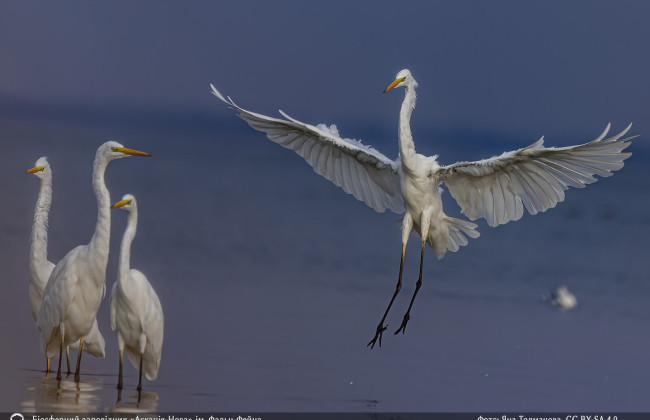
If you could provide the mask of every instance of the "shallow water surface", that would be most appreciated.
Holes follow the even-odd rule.
[[[581,190],[571,190],[557,209],[494,229],[479,221],[480,238],[438,262],[430,252],[425,257],[424,280],[405,335],[394,336],[413,291],[419,262],[418,240],[408,246],[403,289],[389,315],[382,348],[366,348],[396,284],[400,248],[399,215],[375,213],[318,176],[300,159],[242,124],[241,130],[225,124],[159,130],[149,127],[116,128],[112,126],[13,118],[1,121],[0,134],[7,149],[0,156],[0,192],[5,199],[0,214],[0,261],[4,267],[0,300],[0,334],[3,338],[0,361],[0,411],[193,411],[364,412],[517,410],[538,411],[571,410],[650,411],[648,392],[650,337],[646,332],[650,315],[646,241],[649,233],[647,156],[641,147],[618,174]],[[96,207],[90,184],[91,163],[96,147],[109,138],[153,154],[151,159],[128,158],[110,164],[105,177],[115,202],[126,192],[137,195],[140,219],[130,264],[145,273],[159,294],[165,313],[165,339],[159,379],[144,383],[144,391],[138,403],[136,370],[125,360],[125,388],[120,398],[116,389],[118,358],[115,334],[111,331],[107,299],[98,312],[99,327],[106,339],[106,359],[83,356],[81,383],[44,377],[44,360],[27,303],[29,232],[39,183],[24,173],[40,155],[47,155],[54,171],[54,198],[50,221],[50,259],[57,262],[70,248],[88,241],[95,223]],[[124,212],[113,211],[107,290],[115,281],[118,248],[126,219]],[[578,296],[578,308],[562,312],[546,304],[541,297],[563,283]],[[441,160],[462,153],[463,144],[447,145],[441,140]],[[459,217],[459,210],[445,193],[447,213]],[[396,155],[396,145],[378,145],[387,156]],[[506,149],[497,143],[491,155]]]

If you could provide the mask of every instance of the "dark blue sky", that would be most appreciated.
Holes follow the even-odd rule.
[[[526,1],[339,1],[305,2],[299,1],[175,2],[167,1],[109,2],[87,1],[59,2],[3,1],[0,5],[0,99],[5,103],[88,106],[204,113],[227,119],[228,110],[208,92],[211,82],[246,108],[273,114],[279,107],[294,117],[313,123],[336,122],[344,135],[373,143],[368,133],[345,130],[351,123],[381,121],[396,125],[401,94],[380,95],[399,69],[410,68],[420,84],[417,110],[413,116],[416,141],[427,142],[416,131],[431,127],[460,128],[496,133],[530,143],[544,133],[548,145],[563,145],[591,140],[611,121],[615,131],[634,121],[633,133],[647,132],[650,103],[650,56],[648,52],[650,3],[643,1]],[[381,135],[393,142],[397,129]],[[423,152],[435,152],[435,145],[425,146]]]

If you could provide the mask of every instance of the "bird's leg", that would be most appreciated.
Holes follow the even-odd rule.
[[[67,369],[67,375],[70,375],[71,372],[70,367],[70,353],[69,346],[66,346],[66,351]]]
[[[44,377],[48,378],[51,370],[51,360],[50,358],[46,356],[46,376]]]
[[[399,328],[395,332],[396,335],[400,332],[404,333],[407,324],[410,318],[410,311],[413,305],[416,296],[421,286],[422,282],[422,275],[424,254],[425,250],[426,242],[424,239],[422,243],[420,265],[419,276],[418,280],[416,284],[416,288],[413,295],[406,313],[405,314],[402,322]]]
[[[382,333],[388,328],[383,324],[393,303],[397,295],[401,289],[402,283],[402,277],[404,260],[406,244],[403,244],[402,248],[401,257],[400,267],[399,271],[398,280],[394,293],[377,327],[376,333],[372,340],[367,344],[373,349],[376,342],[379,338],[379,345],[381,348],[382,340]]]
[[[83,347],[84,341],[85,336],[81,336],[80,340],[79,341],[78,353],[76,369],[75,374],[75,382],[79,383],[80,379],[80,366]]]
[[[400,265],[398,280],[394,293],[377,328],[376,333],[372,340],[367,344],[373,349],[378,339],[380,348],[381,347],[382,341],[382,333],[388,328],[383,324],[393,303],[402,286],[402,277],[405,253],[408,237],[412,228],[412,219],[409,213],[406,213],[402,223],[402,245]]]
[[[416,288],[413,295],[406,313],[400,326],[395,332],[396,335],[400,332],[404,333],[408,322],[410,318],[410,312],[417,294],[422,284],[423,264],[425,250],[431,218],[431,211],[428,209],[423,211],[420,217],[420,233],[422,238],[421,253],[419,272],[418,280],[416,284]]]
[[[119,369],[118,380],[117,389],[120,390],[123,388],[123,349],[120,349],[119,354]]]
[[[60,351],[58,363],[57,380],[61,380],[62,379],[61,370],[61,365],[63,353],[64,341],[64,333],[62,328],[61,331],[61,336]]]
[[[139,400],[140,398],[140,393],[142,390],[142,374],[143,358],[142,353],[140,358],[139,377],[139,381],[137,389],[139,393]]]

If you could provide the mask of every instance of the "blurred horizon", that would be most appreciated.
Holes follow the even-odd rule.
[[[145,383],[151,410],[328,412],[473,411],[649,411],[646,390],[650,336],[641,332],[649,323],[647,257],[650,145],[645,137],[650,131],[649,2],[623,1],[381,1],[274,2],[80,1],[43,2],[8,0],[0,2],[0,192],[5,198],[0,216],[0,262],[3,266],[0,335],[7,338],[0,367],[3,410],[40,409],[114,410],[117,358],[116,336],[110,329],[107,299],[101,305],[97,318],[106,342],[106,359],[84,358],[81,387],[42,379],[42,357],[27,301],[29,238],[39,182],[24,172],[42,155],[48,156],[55,179],[48,248],[52,262],[91,237],[98,206],[91,187],[92,158],[98,146],[109,139],[152,154],[148,159],[128,158],[112,163],[105,176],[113,201],[130,192],[138,198],[140,216],[131,265],[145,273],[161,298],[166,324],[159,380]],[[399,214],[378,214],[315,173],[301,158],[252,129],[210,93],[210,82],[244,108],[275,117],[280,109],[302,122],[336,124],[341,135],[371,145],[390,158],[397,157],[398,114],[403,92],[381,93],[403,67],[410,68],[418,82],[418,102],[411,121],[417,152],[438,157],[441,164],[485,158],[530,145],[544,135],[546,146],[564,146],[593,141],[611,121],[613,135],[633,121],[631,155],[619,172],[583,189],[569,189],[557,208],[494,229],[477,220],[481,236],[439,262],[430,251],[425,256],[423,283],[406,335],[385,335],[382,349],[366,347],[394,289],[399,260]],[[414,287],[419,260],[418,241],[412,237],[406,253],[404,286],[387,321],[391,330],[398,325]],[[107,291],[112,287],[126,215],[112,212]],[[560,285],[565,285],[579,298],[576,310],[560,312],[541,299]],[[451,195],[442,194],[446,214],[465,219]],[[136,370],[127,366],[128,390]],[[72,406],[57,406],[62,398]]]

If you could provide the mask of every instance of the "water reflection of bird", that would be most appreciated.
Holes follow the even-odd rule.
[[[112,329],[117,332],[119,351],[119,367],[118,390],[123,388],[123,355],[125,350],[130,361],[135,368],[139,370],[138,390],[142,390],[142,378],[143,372],[148,381],[156,379],[160,364],[163,339],[163,330],[164,320],[161,303],[155,291],[143,273],[135,269],[130,269],[130,256],[131,244],[135,237],[137,228],[137,201],[133,195],[125,194],[120,202],[114,203],[113,208],[122,208],[128,212],[127,226],[124,233],[121,245],[117,280],[113,286],[110,299],[111,325]]]
[[[42,413],[44,412],[55,413],[99,412],[102,408],[101,393],[103,389],[103,380],[96,377],[79,383],[66,380],[56,380],[46,377],[35,377],[30,380],[26,389],[26,395],[21,405],[21,411],[31,413]]]
[[[104,180],[104,174],[108,164],[113,160],[131,155],[142,156],[149,156],[149,154],[126,148],[113,140],[103,144],[97,149],[93,166],[92,185],[97,200],[98,212],[94,234],[88,244],[79,246],[70,251],[54,268],[45,287],[42,306],[38,316],[37,323],[41,332],[41,343],[48,358],[54,357],[59,346],[59,361],[57,379],[61,379],[61,358],[64,346],[80,341],[75,374],[75,381],[79,382],[80,362],[85,338],[90,332],[102,299],[105,293],[105,278],[110,242],[110,195]]]
[[[158,394],[154,392],[139,391],[128,394],[126,399],[123,399],[122,394],[122,389],[118,389],[116,403],[114,408],[107,410],[113,412],[136,413],[151,413],[156,411],[159,398]]]
[[[35,210],[30,242],[30,273],[29,298],[32,315],[36,323],[43,299],[43,292],[55,264],[48,260],[47,255],[49,213],[52,200],[52,187],[53,175],[51,167],[46,157],[41,157],[36,162],[34,167],[25,172],[34,175],[40,180],[40,187]],[[99,331],[96,318],[85,341],[84,351],[98,357],[104,357],[105,340]],[[67,370],[69,374],[70,370],[69,350],[71,346],[74,350],[78,345],[78,341],[66,347]],[[46,358],[46,374],[50,373],[50,358]]]
[[[450,217],[443,212],[438,185],[444,183],[460,206],[463,214],[473,220],[483,217],[491,227],[522,218],[524,208],[533,215],[551,208],[564,199],[564,191],[570,186],[580,188],[597,180],[594,175],[606,177],[623,166],[623,161],[631,154],[622,152],[629,144],[630,138],[621,138],[629,131],[629,126],[619,134],[605,138],[610,126],[595,140],[581,145],[558,148],[545,148],[542,139],[527,147],[487,159],[442,166],[437,162],[437,155],[427,156],[416,153],[410,126],[410,119],[416,103],[415,89],[418,85],[409,70],[402,70],[384,92],[397,87],[405,87],[405,97],[401,107],[399,123],[399,157],[393,161],[373,148],[358,141],[340,137],[336,126],[305,124],[280,111],[286,120],[269,117],[242,109],[212,86],[213,94],[239,112],[239,116],[255,129],[266,133],[269,139],[296,152],[310,164],[316,172],[377,211],[383,212],[387,209],[397,213],[405,213],[402,222],[402,243],[400,267],[396,288],[372,339],[368,344],[372,348],[379,339],[380,347],[386,317],[401,287],[404,256],[409,234],[413,228],[421,237],[420,274],[407,311],[396,334],[405,330],[413,303],[422,283],[422,268],[425,246],[428,242],[439,259],[448,251],[454,252],[468,243],[467,237],[477,238],[476,224]]]

